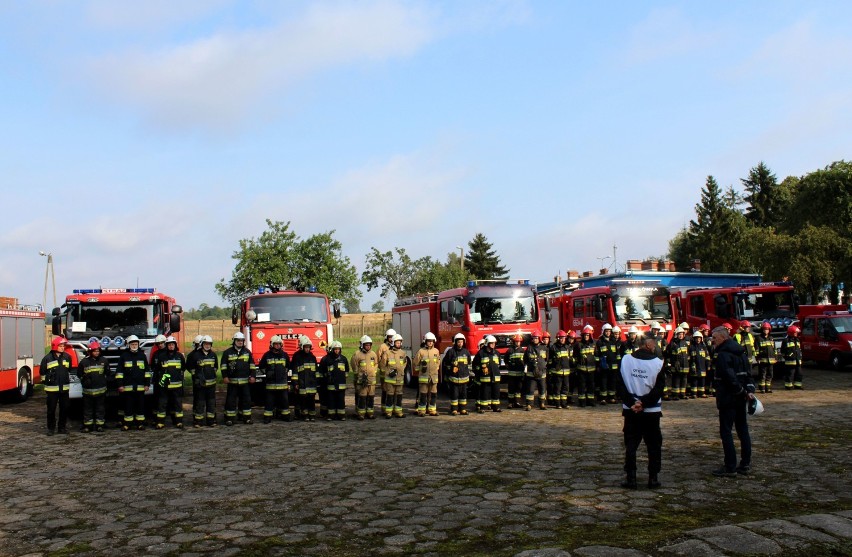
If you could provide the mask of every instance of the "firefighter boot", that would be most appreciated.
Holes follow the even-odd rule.
[[[637,484],[637,475],[635,469],[634,471],[630,471],[626,473],[626,477],[624,481],[620,484],[622,488],[629,489],[637,489],[638,485]]]
[[[193,422],[193,428],[199,429],[197,428],[202,428],[204,424],[202,419],[195,418]]]
[[[658,477],[656,474],[650,474],[649,477],[648,481],[647,486],[649,489],[655,489],[661,487],[661,483],[659,482]],[[635,481],[635,476],[634,479]]]

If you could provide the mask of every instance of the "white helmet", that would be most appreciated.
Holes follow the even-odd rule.
[[[649,326],[649,330],[653,330],[655,329],[660,330],[661,328],[658,322],[654,321],[652,321]]]
[[[424,336],[424,341],[429,341],[427,340],[435,341],[437,340],[435,335],[431,332],[427,332]]]
[[[167,344],[169,343],[173,343],[177,344],[177,339],[176,341],[175,337],[170,335],[170,336],[165,339],[165,343]]]
[[[331,342],[329,346],[329,350],[340,349],[342,350],[342,344],[340,341],[334,340],[336,341]]]
[[[401,341],[403,340],[403,338],[400,334],[396,333],[395,333],[392,338],[392,342]]]
[[[278,335],[273,335],[270,340],[270,344],[283,344],[282,338]]]
[[[762,414],[764,411],[764,407],[760,400],[755,397],[747,402],[747,410],[748,414],[756,416]]]
[[[213,340],[211,336],[209,335],[205,335],[201,338],[200,342],[201,344],[208,343],[212,344],[213,342]]]
[[[299,346],[301,347],[308,346],[312,346],[312,342],[310,338],[308,336],[304,335],[300,335],[299,340]]]
[[[198,345],[203,342],[203,336],[199,334],[194,338],[193,343],[196,345]],[[211,341],[212,343],[212,338]]]
[[[367,344],[371,344],[373,343],[372,338],[367,335],[365,335],[360,338],[360,341],[359,341],[361,345]]]
[[[616,325],[612,327],[613,334],[614,333],[620,333],[621,331],[621,330],[620,326]]]
[[[491,343],[495,343],[497,342],[496,338],[492,335],[487,335],[484,339],[485,343],[487,344]]]
[[[133,342],[139,342],[139,340],[138,336],[134,335],[131,335],[126,338],[126,343],[129,344]]]
[[[386,337],[392,337],[396,335],[398,333],[393,329],[388,329],[385,334]]]
[[[160,334],[155,337],[155,343],[162,343],[167,342],[167,340],[165,336],[161,334]]]
[[[237,331],[239,332],[234,333],[234,334],[232,338],[234,340],[245,340],[245,335],[241,332]]]
[[[637,334],[637,336],[640,332],[638,328],[634,325],[633,327],[632,325],[628,331],[628,334]]]
[[[457,333],[453,338],[454,341],[461,339],[462,340],[466,340],[466,337],[461,333]]]
[[[613,328],[611,324],[607,323],[603,325],[601,330],[602,332],[605,331],[610,330],[610,332]]]
[[[697,330],[693,333],[692,337],[695,338],[703,338],[703,334],[698,330]]]

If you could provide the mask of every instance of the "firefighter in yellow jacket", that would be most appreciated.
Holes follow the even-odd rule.
[[[360,338],[359,349],[351,358],[350,365],[354,375],[354,384],[356,395],[357,420],[374,419],[374,400],[378,370],[378,357],[372,349],[373,342],[369,336],[365,335]]]
[[[424,346],[415,354],[413,362],[413,369],[418,371],[418,389],[419,393],[417,407],[417,416],[437,416],[437,405],[436,401],[441,357],[439,351],[435,348],[436,336],[431,332],[427,332],[424,336]]]
[[[392,417],[403,418],[404,416],[402,405],[403,391],[405,376],[405,369],[407,361],[406,355],[402,348],[403,337],[396,333],[392,338],[393,345],[379,357],[379,369],[384,378],[384,391],[386,396],[384,414],[387,419]]]
[[[393,329],[387,329],[385,339],[380,345],[376,351],[377,358],[380,360],[384,353],[393,347],[393,337],[398,333]],[[384,386],[384,381],[383,370],[379,368],[377,379],[377,383],[380,390],[381,404],[381,410],[384,411],[386,404],[386,393]],[[390,401],[387,405],[392,408],[394,401]]]

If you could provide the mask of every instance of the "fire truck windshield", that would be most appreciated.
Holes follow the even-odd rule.
[[[672,315],[669,294],[667,288],[657,287],[626,287],[619,287],[613,295],[614,307],[617,321],[622,323],[633,320],[671,320]]]
[[[162,305],[151,303],[137,303],[131,304],[119,302],[120,303],[95,303],[69,304],[68,311],[68,333],[72,339],[79,338],[88,338],[94,335],[123,336],[134,334],[141,337],[152,336],[163,333],[165,320],[162,313]]]
[[[793,317],[795,313],[794,309],[793,294],[792,290],[778,292],[740,293],[736,295],[737,303],[737,310],[740,319],[747,319],[755,321],[777,317]]]
[[[249,302],[249,308],[256,312],[258,322],[310,322],[327,323],[329,320],[327,303],[325,297],[315,296],[286,295],[284,296],[267,296],[252,298]]]
[[[491,293],[485,288],[477,291],[467,298],[470,308],[470,315],[472,324],[492,324],[527,323],[538,320],[534,295],[530,289],[514,289],[503,287],[499,290]]]

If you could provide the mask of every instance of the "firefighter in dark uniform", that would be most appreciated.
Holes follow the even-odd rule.
[[[774,367],[777,362],[777,358],[775,342],[771,335],[771,325],[768,321],[764,321],[761,326],[761,334],[756,341],[756,347],[758,367],[758,390],[762,393],[772,393],[771,385]]]
[[[418,391],[417,416],[437,416],[437,405],[436,401],[440,367],[440,352],[435,348],[436,336],[431,332],[427,332],[424,336],[423,345],[414,356],[412,367],[418,371]]]
[[[103,432],[105,423],[105,403],[108,377],[112,377],[107,359],[101,355],[101,346],[98,341],[94,340],[88,344],[88,355],[79,362],[77,371],[83,390],[83,422],[81,430],[84,434],[92,431]]]
[[[467,415],[467,389],[470,376],[471,356],[465,345],[466,339],[462,333],[457,333],[454,337],[454,344],[445,352],[442,362],[443,375],[449,384],[451,406],[450,415]]]
[[[715,347],[713,344],[712,339],[711,330],[708,324],[704,323],[700,325],[699,330],[704,338],[704,343],[706,347],[708,356],[707,363],[707,379],[705,383],[705,391],[708,396],[715,396],[715,388],[713,383],[715,360]]]
[[[530,411],[534,405],[536,389],[538,390],[540,410],[546,410],[547,391],[546,393],[548,359],[549,355],[549,348],[545,345],[540,343],[540,339],[544,336],[541,332],[533,332],[531,344],[525,353],[526,379],[527,380],[526,403],[525,410]]]
[[[342,344],[337,340],[330,342],[328,354],[320,362],[319,367],[323,373],[327,390],[328,414],[326,420],[345,421],[345,396],[349,371],[349,362],[342,354]]]
[[[669,364],[671,376],[671,383],[670,396],[671,400],[683,400],[687,398],[686,386],[689,369],[689,342],[686,338],[686,332],[689,326],[679,326],[675,331],[674,338],[667,348],[666,359]]]
[[[269,424],[276,416],[283,420],[290,421],[291,417],[289,398],[290,380],[291,373],[290,366],[290,358],[283,349],[283,339],[278,335],[273,335],[270,341],[271,348],[262,357],[258,365],[259,370],[265,374],[265,403],[263,415],[263,423]]]
[[[165,420],[167,413],[171,412],[173,424],[176,428],[183,429],[183,411],[182,394],[185,366],[185,357],[177,350],[177,340],[170,335],[166,340],[164,349],[158,351],[154,359],[155,384],[159,385],[158,402],[156,417],[156,429],[163,429],[165,425]]]
[[[115,377],[118,384],[118,391],[122,394],[124,401],[124,418],[121,430],[128,431],[134,424],[137,430],[145,430],[144,397],[150,387],[152,373],[144,352],[139,348],[140,342],[136,335],[130,335],[126,340],[128,348],[120,354]]]
[[[754,368],[757,364],[756,353],[756,341],[755,336],[751,331],[751,324],[747,319],[741,323],[739,331],[733,336],[734,340],[744,347],[746,349],[746,353],[750,368],[749,372],[752,377],[754,376]]]
[[[549,374],[553,374],[552,387],[555,391],[553,395],[556,407],[566,409],[569,407],[571,397],[569,385],[573,357],[571,345],[567,343],[568,333],[560,329],[556,336],[556,342],[550,347],[549,356]]]
[[[523,336],[519,334],[514,335],[512,344],[507,351],[504,358],[507,367],[508,387],[508,399],[510,408],[522,408],[521,402],[523,397],[523,387],[525,371],[524,356],[526,349],[522,346]]]
[[[378,359],[376,353],[372,351],[372,339],[365,335],[360,338],[359,349],[351,358],[351,369],[353,370],[356,395],[357,418],[361,420],[368,419],[374,419],[374,399],[378,369]]]
[[[587,324],[582,330],[581,338],[579,342],[575,342],[574,354],[574,358],[577,368],[577,383],[578,403],[580,407],[591,406],[595,406],[595,372],[597,368],[596,345],[592,336],[594,329],[591,325]]]
[[[67,434],[67,413],[69,402],[71,359],[65,352],[67,341],[64,337],[55,337],[51,343],[51,351],[46,354],[41,361],[40,366],[42,381],[46,395],[47,417],[47,435],[53,435],[57,424],[59,434]],[[59,409],[58,424],[56,413],[57,405]]]
[[[473,359],[473,369],[479,379],[480,386],[479,395],[478,412],[483,413],[489,409],[494,412],[501,412],[500,403],[500,355],[496,348],[496,337],[488,334],[484,339],[484,344]]]
[[[316,417],[316,371],[318,367],[318,362],[312,351],[312,340],[304,334],[299,337],[299,350],[291,358],[292,380],[298,387],[298,393],[301,403],[301,415],[303,420],[313,422]]]
[[[781,349],[781,358],[783,359],[785,370],[785,389],[803,389],[802,362],[802,354],[799,336],[800,332],[800,328],[794,325],[790,325],[787,330],[787,336],[782,340]]]
[[[627,339],[621,344],[619,353],[622,360],[625,355],[632,354],[638,347],[640,330],[635,325],[630,327],[627,334]]]
[[[603,325],[601,337],[597,341],[595,345],[595,353],[598,363],[597,379],[598,397],[599,404],[615,403],[615,390],[616,386],[614,382],[619,372],[617,365],[617,350],[612,333],[613,326],[607,323]]]
[[[548,363],[547,374],[545,383],[546,393],[546,401],[548,405],[556,406],[556,399],[554,398],[553,383],[553,376],[551,373],[550,362],[549,358],[552,341],[551,333],[544,329],[541,333],[541,344],[548,349]]]
[[[624,343],[622,339],[622,330],[618,325],[614,325],[612,329],[612,337],[615,348],[615,352],[616,362],[614,367],[610,371],[610,375],[608,379],[608,392],[612,392],[612,396],[608,396],[609,402],[613,404],[618,402],[617,397],[617,390],[618,378],[620,374],[620,364],[622,357],[622,351]]]
[[[217,370],[219,366],[217,355],[212,350],[213,340],[208,334],[200,338],[200,348],[192,352],[187,360],[187,369],[191,372],[193,383],[193,428],[200,428],[205,425],[216,428],[216,396]]]
[[[690,379],[692,384],[690,398],[707,398],[706,387],[706,379],[710,361],[710,354],[707,345],[704,340],[704,335],[697,330],[693,333],[691,342],[688,349]]]
[[[655,339],[656,342],[655,355],[664,362],[663,370],[665,381],[663,400],[668,401],[670,397],[672,377],[671,372],[670,362],[667,356],[668,350],[668,343],[666,340],[666,334],[657,321],[652,321],[649,326],[649,336]]]
[[[224,382],[227,386],[225,406],[225,425],[233,426],[237,418],[237,411],[239,406],[240,419],[246,424],[252,424],[251,398],[250,385],[255,382],[256,367],[251,353],[245,346],[245,335],[241,332],[236,332],[232,338],[232,345],[222,353],[220,365],[220,369]]]

